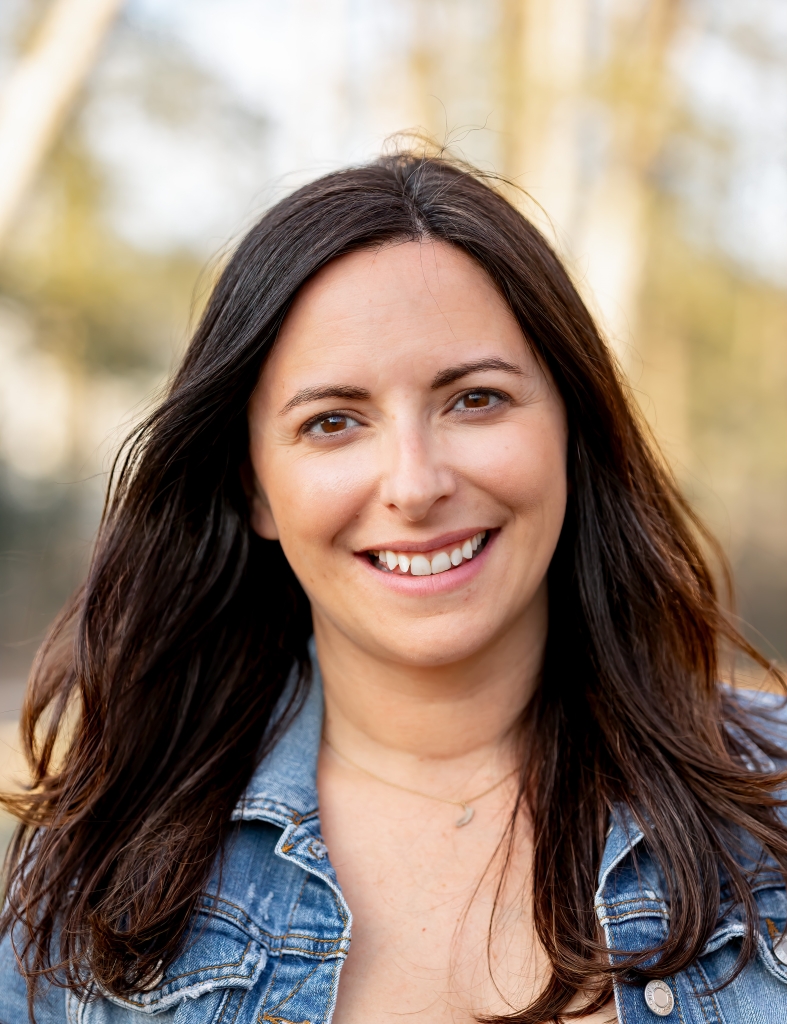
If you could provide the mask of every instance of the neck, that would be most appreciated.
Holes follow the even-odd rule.
[[[325,737],[334,749],[368,769],[380,772],[393,780],[450,786],[460,777],[478,779],[492,778],[511,768],[517,755],[516,725],[535,688],[542,663],[546,631],[546,601],[541,615],[531,616],[484,649],[459,662],[437,665],[406,665],[360,647],[319,614],[314,615],[315,637],[325,693]]]

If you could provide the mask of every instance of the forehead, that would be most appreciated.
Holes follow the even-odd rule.
[[[511,310],[485,271],[469,255],[443,241],[403,242],[376,249],[355,252],[332,261],[301,289],[288,313],[263,374],[263,380],[301,375],[313,369],[369,371],[430,374],[446,364],[495,354],[529,364],[532,358]]]

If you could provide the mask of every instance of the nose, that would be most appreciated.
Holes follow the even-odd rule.
[[[441,457],[437,446],[426,429],[420,429],[412,424],[405,428],[397,429],[396,423],[383,448],[382,457],[384,461],[380,494],[381,501],[388,507],[396,509],[409,521],[418,522],[423,520],[436,503],[452,495],[456,487],[454,476]]]

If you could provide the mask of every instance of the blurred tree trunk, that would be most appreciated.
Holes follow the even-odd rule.
[[[0,95],[0,245],[31,181],[68,113],[72,103],[94,63],[100,44],[121,6],[123,0],[53,0],[31,47],[20,59]]]
[[[588,0],[503,0],[502,39],[506,129],[503,155],[505,172],[518,180],[547,214],[542,225],[572,265],[576,279],[626,369],[630,369],[629,340],[636,330],[638,301],[647,239],[648,171],[670,125],[672,105],[664,62],[677,24],[678,0],[651,0],[643,6],[619,2],[610,10]]]

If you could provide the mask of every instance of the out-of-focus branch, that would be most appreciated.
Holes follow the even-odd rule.
[[[15,67],[0,94],[0,246],[20,202],[95,60],[101,42],[122,4],[122,0],[53,0],[32,46]]]

